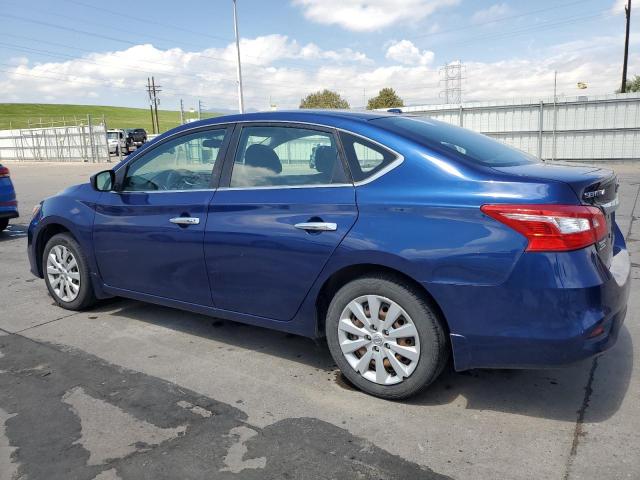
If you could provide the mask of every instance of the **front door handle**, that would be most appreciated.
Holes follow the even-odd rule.
[[[324,231],[337,231],[337,223],[319,222],[304,222],[302,223],[298,223],[294,225],[296,228],[307,231],[317,231],[319,232]]]
[[[171,223],[181,225],[196,225],[200,223],[200,219],[196,217],[174,217],[169,220]]]

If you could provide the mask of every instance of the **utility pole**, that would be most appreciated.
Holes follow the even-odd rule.
[[[158,114],[158,109],[159,99],[156,95],[161,92],[160,87],[160,85],[155,86],[155,80],[153,76],[151,77],[153,93],[154,101],[155,116],[157,133],[160,133],[159,119]]]
[[[237,77],[238,91],[239,113],[244,113],[244,107],[243,92],[242,79],[241,64],[240,49],[237,16],[236,0],[233,0],[234,25],[235,37],[236,41],[237,59]]]
[[[151,84],[150,78],[148,76],[147,83],[147,91],[149,99],[150,112],[151,116],[151,120],[152,130],[155,135],[156,132],[155,127],[155,123],[153,107],[154,102],[153,100]]]
[[[160,133],[159,119],[158,114],[158,105],[160,101],[157,94],[161,92],[160,85],[156,85],[153,75],[150,79],[148,76],[147,90],[149,98],[150,106],[151,120],[153,133]]]
[[[183,125],[184,123],[184,108],[183,101],[184,100],[180,99],[180,124]]]
[[[553,108],[553,120],[552,143],[552,161],[555,160],[556,154],[556,140],[557,118],[557,69],[554,72],[554,85]]]
[[[201,118],[202,104],[200,100],[198,100],[197,105],[198,106],[197,110],[198,116],[198,120],[201,120]]]
[[[627,75],[628,52],[629,46],[630,19],[631,15],[631,0],[627,0],[627,5],[625,6],[626,24],[625,45],[624,52],[624,56],[622,76],[622,82],[620,92],[622,93],[626,93]]]

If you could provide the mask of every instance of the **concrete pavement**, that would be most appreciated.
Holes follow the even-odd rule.
[[[11,472],[31,478],[415,478],[499,479],[640,478],[640,418],[633,409],[640,399],[639,361],[634,354],[634,339],[639,337],[640,222],[632,219],[639,216],[640,166],[616,165],[621,180],[619,222],[628,239],[634,277],[628,315],[617,346],[604,356],[560,370],[446,372],[427,392],[405,403],[384,402],[348,388],[337,373],[325,346],[311,340],[128,300],[113,299],[88,312],[74,313],[57,308],[48,296],[43,282],[28,273],[24,232],[33,203],[110,165],[10,164],[23,216],[0,239],[0,329],[6,333],[0,340],[0,478],[10,478]]]

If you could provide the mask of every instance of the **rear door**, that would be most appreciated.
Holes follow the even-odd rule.
[[[328,259],[354,223],[357,217],[354,187],[348,177],[342,157],[338,154],[337,139],[334,130],[314,126],[290,124],[245,124],[235,133],[235,150],[226,161],[221,185],[210,205],[204,245],[205,256],[215,306],[220,309],[285,321],[292,319]]]
[[[210,287],[204,262],[203,243],[208,207],[214,195],[219,178],[223,155],[230,136],[226,127],[210,128],[176,135],[157,145],[138,156],[119,170],[117,176],[122,186],[117,192],[106,192],[101,194],[96,210],[93,233],[95,254],[102,279],[110,287],[194,304],[211,305]]]

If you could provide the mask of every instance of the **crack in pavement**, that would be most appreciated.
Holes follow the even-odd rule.
[[[575,457],[576,457],[581,438],[586,434],[583,427],[585,416],[590,404],[590,400],[593,393],[593,384],[598,366],[598,357],[593,358],[586,385],[584,389],[585,391],[582,403],[577,412],[576,422],[572,438],[571,448],[567,460],[563,480],[569,480],[571,475],[571,471]],[[631,233],[634,222],[636,220],[635,213],[640,197],[640,187],[638,187],[636,193],[632,210],[630,216],[630,220],[628,228],[624,238],[626,243]]]
[[[33,329],[59,321],[73,316],[78,315],[85,312],[72,312],[74,313],[67,314],[57,318],[43,322],[39,324],[33,325],[23,329],[13,332],[9,332],[7,333],[12,333],[19,334],[27,331]]]
[[[121,368],[82,351],[37,341],[15,334],[0,336],[0,407],[5,413],[5,437],[11,450],[10,457],[18,476],[36,480],[176,479],[279,479],[286,478],[309,479],[360,478],[438,480],[448,478],[386,451],[330,423],[312,418],[286,418],[263,428],[247,424],[247,415],[237,408],[152,376]],[[5,477],[12,467],[0,469],[0,477]]]

